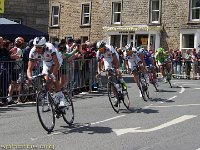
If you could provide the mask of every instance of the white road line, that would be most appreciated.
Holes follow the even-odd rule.
[[[182,94],[185,90],[186,89],[182,86],[178,86],[181,87],[181,91],[178,93]]]
[[[117,136],[123,135],[121,134],[132,133],[146,133],[155,131],[171,126],[182,122],[193,118],[198,116],[194,115],[184,115],[180,117],[172,120],[170,121],[155,127],[147,129],[141,129],[141,127],[131,128],[115,129],[112,130],[117,134]]]
[[[163,108],[176,107],[182,107],[195,106],[200,106],[200,104],[187,104],[183,105],[175,105],[161,106],[151,106],[149,107],[159,108]]]
[[[196,86],[200,86],[199,84],[192,84],[188,83],[190,84],[182,84],[185,85],[191,85]]]
[[[166,100],[171,100],[177,97],[178,96],[174,96],[168,99]]]
[[[200,150],[200,148],[199,148],[195,150]]]
[[[66,132],[68,132],[82,128],[92,125],[93,125],[105,122],[115,119],[122,117],[126,116],[125,115],[121,115],[119,116],[118,116],[111,118],[96,122],[87,124],[79,127],[67,130]],[[33,138],[31,138],[31,141],[36,141],[36,140],[48,137],[55,135],[57,135],[62,133],[64,132],[57,132],[44,136]]]
[[[193,88],[199,90],[200,90],[200,88]],[[199,150],[200,150],[200,149],[199,148]]]

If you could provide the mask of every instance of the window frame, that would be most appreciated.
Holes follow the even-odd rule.
[[[81,24],[80,22],[81,26],[90,26],[91,24],[91,12],[92,8],[90,7],[92,7],[92,3],[90,2],[83,2],[85,3],[81,3]],[[89,13],[84,13],[84,7],[85,5],[89,5]],[[88,16],[86,17],[89,17],[89,22],[88,23],[84,23],[85,19],[84,20],[85,16],[83,15],[87,14]]]
[[[51,8],[51,19],[50,26],[53,27],[59,27],[60,25],[60,10],[61,12],[60,7],[61,9],[60,5],[52,5]],[[58,7],[58,14],[55,15],[54,12],[54,8],[57,7]],[[54,18],[57,18],[58,19],[58,23],[57,24],[53,24],[54,22]]]
[[[192,19],[193,17],[192,9],[193,11],[192,4],[193,0],[190,0],[189,9],[189,14],[190,18],[189,16],[189,21],[196,22],[200,22],[200,16],[199,14],[199,19]],[[194,7],[195,9],[199,9],[200,12],[200,7]]]
[[[161,5],[162,1],[160,0],[150,0],[149,3],[149,23],[152,24],[160,24],[161,22]],[[152,4],[153,6],[153,1],[158,1],[159,3],[159,10],[153,10]],[[159,12],[158,21],[152,21],[153,16],[153,12]]]
[[[123,8],[122,1],[112,1],[111,4],[112,12],[111,10],[112,13],[111,24],[117,25],[121,25],[122,23],[122,10]],[[121,12],[114,12],[115,8],[114,10],[114,4],[117,4],[115,3],[121,4]],[[113,16],[116,14],[120,14],[120,22],[114,22],[115,17]]]

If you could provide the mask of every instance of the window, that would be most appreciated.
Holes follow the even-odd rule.
[[[194,36],[196,35],[192,34],[183,34],[182,37],[182,49],[185,49],[194,48]]]
[[[193,21],[200,21],[200,0],[191,0],[190,16],[190,20]]]
[[[58,6],[52,6],[52,10],[51,19],[51,26],[56,27],[60,26],[59,25],[59,15],[60,7]]]
[[[122,6],[121,2],[113,2],[112,5],[112,23],[115,24],[121,24],[121,14]]]
[[[81,36],[81,42],[84,43],[89,39],[88,36]]]
[[[90,19],[91,7],[91,3],[85,3],[87,4],[82,4],[82,10],[81,21],[81,25],[90,25]]]
[[[159,23],[160,17],[160,4],[159,0],[151,0],[151,2],[150,9],[151,7],[150,12],[150,23]]]

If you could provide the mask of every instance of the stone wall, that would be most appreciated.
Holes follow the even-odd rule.
[[[48,25],[49,19],[48,21],[49,11],[49,0],[5,0],[5,13],[2,15],[1,13],[1,17],[4,17],[10,19],[18,19],[22,20],[22,24],[26,25],[30,27],[34,28],[43,32],[48,32]]]

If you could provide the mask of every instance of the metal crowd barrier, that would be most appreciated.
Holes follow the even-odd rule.
[[[6,98],[11,97],[13,98],[11,99],[31,98],[29,97],[36,94],[36,93],[31,84],[29,84],[27,79],[26,74],[28,63],[29,62],[19,61],[0,61],[0,101],[5,101]],[[64,86],[69,83],[73,84],[74,85],[73,89],[81,89],[85,88],[91,91],[92,89],[92,84],[97,81],[96,80],[97,64],[97,60],[98,59],[95,58],[91,59],[86,59],[74,60],[70,62],[64,61],[63,60],[63,64],[60,68],[58,77],[61,84]],[[33,75],[36,75],[42,72],[42,68],[43,66],[41,61],[38,61],[35,65],[33,71]],[[41,85],[41,81],[37,81],[36,85],[36,89],[40,89]],[[10,96],[8,96],[9,94],[10,92]],[[25,88],[23,87],[26,86]]]

